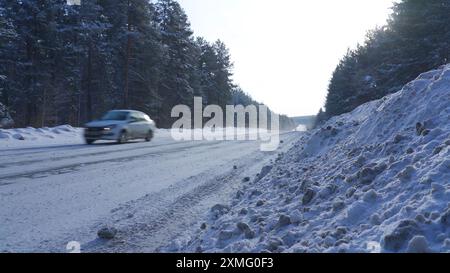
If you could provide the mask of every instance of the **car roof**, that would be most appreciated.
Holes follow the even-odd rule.
[[[140,111],[134,110],[118,109],[120,110],[112,110],[109,112],[122,112],[135,113],[139,113],[146,114]]]

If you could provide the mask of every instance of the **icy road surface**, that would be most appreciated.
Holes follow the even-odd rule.
[[[231,195],[242,186],[244,177],[254,177],[260,170],[280,153],[287,150],[300,133],[292,132],[280,136],[284,142],[276,152],[264,153],[259,150],[260,143],[255,141],[175,142],[166,134],[157,135],[152,143],[138,142],[121,145],[102,143],[91,146],[83,145],[80,138],[63,143],[40,142],[31,146],[12,145],[0,147],[0,252],[66,252],[67,243],[71,241],[80,242],[82,252],[153,252],[170,242],[171,238],[194,231],[200,226],[200,221],[211,206],[231,199]],[[120,231],[115,239],[107,242],[97,239],[96,231],[105,225],[112,225]]]

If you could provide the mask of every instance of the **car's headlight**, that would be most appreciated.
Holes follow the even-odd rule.
[[[107,131],[113,130],[113,129],[117,127],[117,125],[112,125],[105,127],[104,130]]]

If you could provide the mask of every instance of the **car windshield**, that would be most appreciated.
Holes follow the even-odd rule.
[[[118,111],[110,111],[112,112],[108,112],[101,120],[107,120],[122,121],[126,120],[128,116],[128,112]]]

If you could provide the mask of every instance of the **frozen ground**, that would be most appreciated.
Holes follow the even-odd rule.
[[[330,119],[324,126],[302,136],[286,154],[264,168],[259,177],[255,177],[237,192],[233,201],[216,205],[209,210],[194,236],[180,236],[161,251],[214,252],[450,252],[450,65],[423,74],[397,93],[361,106],[351,113]]]
[[[189,235],[195,228],[207,209],[215,203],[229,202],[232,194],[241,186],[245,177],[254,176],[261,167],[290,146],[300,133],[295,132],[282,135],[284,142],[278,152],[264,153],[259,151],[260,143],[256,141],[191,141],[177,142],[171,139],[169,131],[159,130],[151,143],[137,141],[129,144],[119,145],[104,142],[91,146],[83,145],[80,129],[64,126],[54,128],[34,129],[35,128],[0,130],[0,252],[65,252],[68,241],[79,241],[84,252],[152,252],[172,238],[181,234]],[[97,239],[97,231],[104,226],[110,226],[119,230],[115,240],[105,241]]]

